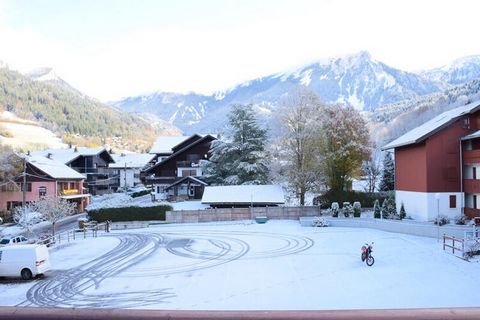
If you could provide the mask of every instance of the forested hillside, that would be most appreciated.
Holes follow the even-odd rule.
[[[0,111],[6,110],[14,113],[21,118],[38,121],[47,128],[58,133],[67,142],[83,145],[101,145],[107,143],[115,147],[136,150],[144,150],[149,148],[159,131],[158,126],[153,126],[138,116],[122,112],[88,97],[54,84],[31,80],[19,73],[6,68],[0,68]]]

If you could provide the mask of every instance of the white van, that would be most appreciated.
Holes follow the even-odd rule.
[[[28,245],[16,246],[12,246],[0,247],[0,277],[20,277],[25,280],[29,280],[38,275],[44,273],[50,269],[50,262],[48,249],[45,245],[27,244]]]

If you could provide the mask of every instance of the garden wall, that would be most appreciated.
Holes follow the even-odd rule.
[[[201,222],[224,221],[251,220],[258,216],[266,216],[270,219],[277,219],[298,220],[299,218],[304,216],[309,217],[318,216],[319,212],[319,207],[315,206],[297,207],[256,207],[252,209],[250,208],[228,208],[216,209],[194,210],[168,211],[166,213],[166,223],[190,223]]]
[[[442,238],[444,234],[461,238],[464,238],[464,231],[472,231],[472,227],[470,226],[448,225],[438,226],[428,222],[417,222],[410,220],[392,220],[382,219],[360,218],[327,218],[327,219],[331,227],[368,228],[376,229],[384,231],[422,236],[435,238],[439,237]],[[307,217],[299,219],[302,226],[312,226],[313,218]]]

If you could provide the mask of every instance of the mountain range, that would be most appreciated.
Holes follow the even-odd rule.
[[[254,104],[261,118],[266,117],[273,113],[285,93],[300,85],[305,86],[316,93],[326,103],[339,103],[352,106],[367,113],[375,113],[378,109],[404,101],[414,101],[420,97],[443,92],[480,77],[480,56],[472,56],[459,59],[444,67],[414,73],[400,70],[376,60],[365,50],[356,54],[328,59],[307,65],[292,71],[279,73],[245,82],[227,90],[208,95],[194,93],[182,94],[167,92],[156,92],[151,94],[129,97],[112,103],[116,108],[129,112],[151,113],[179,128],[185,133],[221,131],[226,121],[226,117],[232,104]]]

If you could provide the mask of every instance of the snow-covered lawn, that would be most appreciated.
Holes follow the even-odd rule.
[[[245,223],[222,223],[161,225],[145,229],[117,231],[96,239],[79,240],[71,244],[56,248],[51,251],[53,269],[45,278],[27,283],[10,280],[0,287],[3,305],[57,306],[66,307],[110,307],[164,309],[281,310],[295,310],[377,308],[453,307],[480,306],[478,291],[480,287],[480,263],[467,262],[443,252],[440,244],[435,239],[390,233],[369,229],[328,227],[324,228],[301,227],[297,221],[270,221],[264,225]],[[375,241],[373,254],[376,260],[372,268],[360,260],[360,248],[363,243]]]

